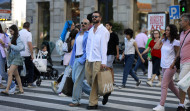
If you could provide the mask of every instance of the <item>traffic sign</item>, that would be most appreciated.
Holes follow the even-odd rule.
[[[170,6],[169,9],[169,13],[170,19],[179,19],[180,17],[180,6],[178,5],[174,5],[176,6]]]

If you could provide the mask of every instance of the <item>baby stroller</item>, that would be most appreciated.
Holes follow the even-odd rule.
[[[55,48],[55,44],[52,42],[43,42],[42,45],[45,45],[47,48],[47,53],[48,51],[47,56],[46,58],[48,62],[46,63],[48,63],[47,66],[47,71],[43,72],[39,72],[41,73],[41,77],[42,75],[44,79],[57,79],[58,77],[58,70],[57,70],[54,68],[53,67],[52,59],[51,58],[51,54],[54,48]]]

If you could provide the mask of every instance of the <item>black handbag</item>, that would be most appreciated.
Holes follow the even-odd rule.
[[[68,76],[70,77],[67,77],[63,88],[62,93],[63,93],[68,96],[72,96],[73,86],[73,84],[72,77]]]
[[[180,69],[180,57],[179,55],[176,59],[175,65],[177,69]],[[186,35],[183,41],[181,46],[180,47],[180,51],[181,53],[181,49],[185,40],[187,36],[190,32],[190,30]],[[180,54],[180,53],[179,52],[179,54]]]

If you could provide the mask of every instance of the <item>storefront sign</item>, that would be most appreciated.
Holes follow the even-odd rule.
[[[10,20],[11,18],[11,0],[0,0],[0,21],[6,20]]]
[[[159,30],[161,33],[165,31],[166,23],[166,14],[164,13],[149,13],[148,16],[148,31],[155,30]]]

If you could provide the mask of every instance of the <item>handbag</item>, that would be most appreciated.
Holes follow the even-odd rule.
[[[68,96],[72,96],[73,86],[74,82],[73,84],[72,75],[72,70],[70,66],[67,66],[64,72],[64,76],[62,77],[65,77],[65,75],[68,75],[66,78],[63,88],[62,93],[63,93]]]
[[[63,52],[68,52],[68,45],[65,41],[62,46],[63,48]]]
[[[26,68],[24,60],[23,61],[23,67],[20,73],[20,76],[25,77],[27,72],[26,73]]]
[[[175,65],[177,69],[180,69],[180,57],[179,55],[176,59]],[[181,46],[180,47],[180,51],[181,53],[181,49],[185,40],[187,36],[190,32],[190,30],[186,35],[183,41]],[[180,54],[180,53],[179,52],[179,54]]]
[[[63,52],[63,41],[59,39],[60,40],[56,41],[56,50],[58,54],[62,56],[62,54],[63,56],[65,52]]]
[[[105,94],[110,93],[114,90],[113,83],[112,75],[110,70],[100,70],[98,74],[97,73],[98,85],[98,93],[100,96],[104,96]]]
[[[185,92],[187,92],[187,91],[190,86],[190,72],[189,72],[183,77],[184,78],[180,80],[177,84],[180,88],[181,89]]]
[[[47,72],[47,59],[42,59],[42,56],[41,51],[39,51],[37,57],[38,58],[33,59],[33,62],[37,69],[41,72]]]

